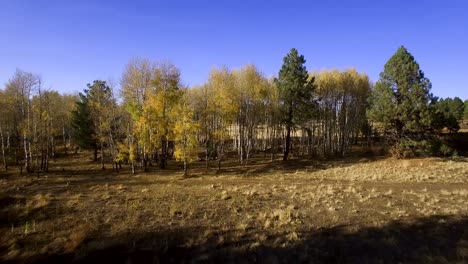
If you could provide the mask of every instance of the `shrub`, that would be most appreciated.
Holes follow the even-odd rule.
[[[439,149],[440,153],[445,157],[450,156],[454,153],[454,151],[451,147],[444,143],[442,143]]]
[[[404,139],[398,144],[393,146],[390,151],[393,157],[398,158],[407,158],[420,157],[424,157],[432,155],[435,152],[433,151],[435,142],[432,140],[420,140],[420,141],[409,139]]]

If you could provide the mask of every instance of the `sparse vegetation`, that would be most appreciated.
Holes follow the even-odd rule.
[[[159,169],[133,175],[130,167],[118,172],[102,171],[99,164],[89,160],[89,153],[81,153],[58,159],[49,170],[38,177],[18,176],[14,170],[0,178],[2,194],[0,253],[2,261],[31,261],[88,262],[103,259],[121,262],[125,259],[137,262],[155,259],[162,262],[173,261],[217,262],[230,260],[296,262],[308,259],[322,262],[347,261],[392,262],[397,259],[416,262],[438,260],[449,262],[466,262],[468,211],[466,200],[468,193],[468,159],[447,160],[439,158],[400,160],[382,157],[360,162],[353,158],[331,161],[311,161],[294,159],[287,162],[252,157],[251,164],[239,168],[235,161],[227,160],[223,170],[217,173],[215,168],[206,170],[203,161],[194,163],[190,178],[185,178],[177,172],[172,161],[168,163],[169,171]],[[64,173],[60,168],[66,166]]]
[[[241,262],[282,263],[322,262],[383,263],[468,263],[468,148],[467,127],[463,120],[467,115],[467,102],[458,97],[439,99],[430,92],[432,86],[413,56],[402,45],[385,65],[378,82],[374,85],[367,75],[354,69],[307,72],[304,57],[294,48],[285,56],[277,77],[267,78],[254,64],[232,69],[223,66],[212,70],[204,84],[188,88],[183,84],[180,69],[170,62],[153,62],[146,59],[132,59],[125,67],[118,92],[111,82],[96,80],[76,96],[45,89],[40,76],[18,70],[0,91],[0,140],[2,168],[0,179],[0,261],[27,263],[71,262],[80,263],[179,263]]]
[[[5,1],[0,8],[0,34],[6,38],[0,43],[0,263],[422,263],[468,263],[468,105],[466,83],[467,1],[408,1],[399,3],[384,1],[224,1]]]

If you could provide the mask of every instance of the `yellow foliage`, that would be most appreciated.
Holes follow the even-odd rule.
[[[178,104],[174,107],[170,113],[171,121],[172,119],[174,123],[173,130],[173,139],[175,143],[175,150],[174,154],[177,160],[180,161],[190,162],[194,160],[197,156],[198,142],[196,136],[196,132],[198,131],[199,127],[198,123],[193,119],[193,111],[189,104],[188,94],[186,91],[181,98]]]
[[[129,149],[127,145],[125,144],[119,143],[118,146],[118,151],[115,157],[115,161],[118,162],[125,162],[129,160]]]

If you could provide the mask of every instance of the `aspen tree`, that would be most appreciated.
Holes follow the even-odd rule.
[[[188,91],[185,90],[179,101],[171,111],[170,116],[174,123],[173,132],[173,139],[175,142],[175,150],[174,155],[177,160],[183,162],[184,177],[188,177],[188,164],[197,158],[197,154],[198,142],[196,137],[196,133],[198,129],[198,123],[194,119],[194,113],[190,104]]]

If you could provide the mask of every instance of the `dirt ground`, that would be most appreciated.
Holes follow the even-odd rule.
[[[118,173],[111,170],[101,171],[99,165],[89,161],[89,154],[76,154],[52,162],[50,172],[45,174],[20,176],[14,171],[0,174],[0,261],[10,263],[68,263],[307,263],[468,263],[468,158],[448,159],[430,158],[426,159],[396,160],[388,158],[351,158],[333,161],[314,161],[294,160],[286,162],[257,159],[240,168],[234,161],[227,163],[220,174],[213,169],[205,170],[201,161],[193,165],[190,178],[183,178],[177,163],[164,172],[153,168],[151,172],[131,175],[127,168]]]

